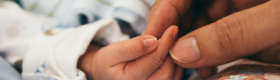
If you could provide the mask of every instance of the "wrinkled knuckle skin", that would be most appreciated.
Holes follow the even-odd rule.
[[[173,79],[173,75],[172,74],[168,74],[163,78],[160,80],[172,80]]]
[[[159,80],[172,80],[173,79],[173,75],[161,75],[156,79]]]
[[[119,74],[122,75],[123,75],[120,80],[139,80],[140,79],[138,75],[135,74],[135,70],[138,70],[137,67],[134,67],[132,66],[136,64],[133,63],[131,64],[127,64],[124,69],[124,73],[123,74]],[[115,73],[114,75],[116,75]],[[119,76],[119,75],[118,75],[118,76]]]
[[[154,60],[154,66],[159,66],[157,67],[161,66],[164,60],[158,57],[155,57]]]
[[[129,74],[128,78],[122,80],[142,80],[139,78],[137,78],[137,75],[133,74],[134,73],[130,71],[130,76]]]
[[[244,41],[244,37],[243,28],[241,24],[239,22],[238,18],[233,15],[229,15],[231,16],[228,16],[219,20],[215,23],[215,30],[220,47],[219,50],[220,48],[221,53],[223,53],[230,58],[237,58],[240,57],[239,53],[241,48],[243,48],[246,46]],[[241,49],[243,50],[245,49]],[[234,57],[233,56],[234,54]]]

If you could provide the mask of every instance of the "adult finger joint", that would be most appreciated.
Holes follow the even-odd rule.
[[[243,50],[247,47],[245,42],[244,41],[244,34],[242,25],[239,22],[238,18],[236,16],[232,15],[229,16],[224,18],[223,18],[215,23],[215,28],[218,41],[220,45],[220,49],[222,53],[224,53],[229,57],[236,58],[240,57],[238,53]],[[231,57],[234,56],[236,57]]]

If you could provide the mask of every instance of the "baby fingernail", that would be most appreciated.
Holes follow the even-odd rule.
[[[188,37],[190,38],[185,38],[179,39],[171,49],[170,52],[172,58],[179,61],[183,63],[189,63],[197,61],[201,59],[201,55],[199,50],[198,47],[195,37]]]
[[[147,36],[143,37],[144,41],[143,39],[144,44],[147,48],[150,47],[154,46],[156,44],[157,40],[157,38],[152,36]]]

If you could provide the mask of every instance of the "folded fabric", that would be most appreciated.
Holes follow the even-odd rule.
[[[91,23],[104,18],[108,18],[113,17],[127,22],[130,24],[134,31],[140,35],[142,33],[146,26],[146,21],[148,17],[150,9],[155,0],[22,0],[21,2],[24,8],[25,9],[32,12],[51,16],[59,20],[61,24],[69,26],[72,26],[77,27],[84,24]]]
[[[279,80],[280,78],[280,65],[276,64],[263,63],[261,62],[245,59],[238,59],[238,60],[225,64],[218,66],[218,73],[208,79],[211,80]]]
[[[147,21],[150,11],[152,5],[154,4],[155,0],[116,0],[116,2],[112,5],[114,9],[113,16],[116,18],[120,19],[129,23],[134,31],[140,36],[146,27]]]
[[[141,35],[144,30],[146,27],[146,22],[145,18],[143,18],[139,15],[137,13],[133,12],[130,10],[123,8],[115,8],[114,14],[113,15],[115,16],[113,17],[129,23],[131,28],[132,28],[133,31],[139,35]]]
[[[97,0],[76,0],[73,5],[71,9],[71,16],[73,17],[72,22],[73,22],[72,26],[76,26],[75,27],[85,24],[94,22],[100,19],[105,18],[111,17],[112,13],[112,7],[111,9],[110,5],[105,4]],[[82,17],[84,16],[85,18]]]
[[[280,65],[276,64],[272,64],[260,62],[252,60],[246,59],[239,59],[232,62],[226,64],[220,65],[216,68],[218,69],[216,74],[206,80],[279,80],[280,78]],[[194,72],[188,80],[204,80],[200,78],[198,73],[196,72]]]
[[[43,30],[47,30],[51,28],[57,24],[57,21],[51,18],[45,16],[32,14],[24,11],[15,3],[11,1],[0,2],[0,5],[0,51],[4,58],[5,59],[11,64],[13,64],[18,60],[22,59],[24,54],[26,53],[28,49],[31,45],[36,37],[38,33],[42,32]]]
[[[71,24],[70,20],[71,22],[71,7],[73,4],[75,0],[21,0],[22,5],[24,9],[33,13],[45,15],[52,17],[53,17],[58,20],[60,24],[69,26]]]
[[[106,40],[107,44],[113,43],[118,41],[125,40],[129,38],[129,36],[125,35],[122,34],[120,30],[118,25],[114,19],[110,18],[107,19],[103,19],[97,22],[79,27],[77,28],[70,28],[62,30],[57,30],[57,33],[56,33],[52,35],[46,35],[42,33],[37,37],[34,43],[31,47],[28,52],[25,56],[23,62],[23,71],[22,73],[23,79],[28,80],[81,80],[85,80],[85,74],[80,70],[76,68],[79,56],[83,55],[83,54],[87,48],[87,47],[94,37],[94,40]],[[55,30],[57,29],[52,29]]]

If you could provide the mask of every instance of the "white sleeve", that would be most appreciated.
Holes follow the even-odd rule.
[[[115,20],[110,18],[108,19],[104,19],[94,23],[86,25],[76,28],[71,28],[64,30],[60,31],[59,30],[57,34],[49,36],[42,34],[36,39],[34,43],[31,47],[28,52],[25,56],[23,60],[23,71],[22,73],[23,79],[28,80],[85,80],[86,78],[84,73],[76,67],[78,58],[84,53],[88,46],[94,36],[100,38],[98,39],[107,40],[111,43],[125,39],[126,39],[130,38],[126,35],[123,35],[119,29],[119,28],[118,24],[114,21]],[[108,36],[112,38],[105,37]],[[123,38],[118,38],[121,37]]]

